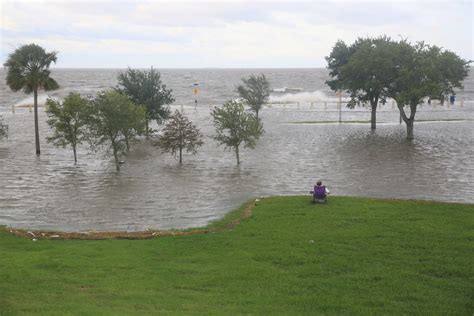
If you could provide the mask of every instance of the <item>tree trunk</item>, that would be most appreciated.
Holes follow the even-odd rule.
[[[145,121],[145,126],[146,130],[145,131],[146,138],[148,141],[149,137],[149,122],[147,118]]]
[[[238,166],[240,164],[239,153],[239,147],[237,146],[236,145],[235,149],[237,161]]]
[[[125,139],[127,152],[130,150],[129,141],[129,136],[127,135],[125,135]]]
[[[378,98],[377,98],[373,101],[371,101],[371,129],[374,130],[376,129],[376,112],[378,100]]]
[[[77,159],[76,148],[77,147],[73,146],[74,160],[75,163],[77,163]]]
[[[407,138],[408,140],[412,140],[414,139],[414,135],[413,131],[414,127],[414,120],[409,119],[404,123],[406,123],[407,129]]]
[[[34,114],[35,132],[36,155],[40,155],[40,145],[39,134],[38,115],[38,92],[36,87],[34,90]]]
[[[183,142],[183,138],[181,125],[180,124],[179,131],[179,162],[181,165],[182,161],[182,149],[184,145]]]
[[[112,147],[113,145],[113,150],[114,156],[116,167],[116,171],[120,171],[120,166],[118,158],[118,155],[117,151],[116,146],[113,142]]]
[[[416,105],[410,107],[411,109],[410,117],[407,117],[407,116],[404,110],[403,105],[398,105],[399,110],[401,119],[406,123],[407,129],[407,140],[413,140],[414,138],[414,131],[413,133],[415,117],[416,109]]]

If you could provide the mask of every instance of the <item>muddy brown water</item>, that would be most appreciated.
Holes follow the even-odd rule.
[[[195,156],[186,154],[182,166],[174,157],[162,153],[149,142],[141,139],[125,159],[121,172],[117,173],[112,160],[101,153],[90,153],[85,145],[78,152],[78,164],[74,164],[71,150],[58,148],[46,143],[43,138],[49,134],[44,111],[40,110],[42,153],[40,157],[34,156],[34,139],[33,116],[26,108],[18,108],[15,114],[9,112],[8,101],[1,114],[9,126],[9,138],[0,142],[0,224],[14,227],[71,231],[96,230],[139,230],[196,227],[218,219],[250,198],[271,195],[307,194],[316,180],[322,179],[335,195],[345,195],[474,203],[474,109],[468,102],[462,107],[444,108],[422,107],[416,118],[429,121],[415,123],[415,141],[407,142],[405,126],[398,124],[398,112],[389,105],[382,106],[378,114],[379,125],[376,131],[371,133],[368,123],[293,123],[308,121],[337,121],[339,113],[335,107],[305,103],[267,108],[261,112],[265,133],[255,150],[241,150],[242,164],[237,167],[234,152],[225,151],[212,140],[213,128],[207,103],[195,109],[191,104],[184,104],[183,110],[198,126],[206,136],[204,145]],[[353,110],[343,109],[343,121],[361,121],[370,119],[369,110],[360,108]],[[178,104],[172,108],[182,109]]]

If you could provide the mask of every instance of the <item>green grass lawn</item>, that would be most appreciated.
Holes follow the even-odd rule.
[[[473,315],[474,308],[474,205],[469,205],[343,197],[331,197],[327,205],[311,205],[309,197],[275,197],[259,201],[251,216],[232,228],[226,229],[229,222],[238,217],[242,209],[235,211],[222,220],[207,227],[216,232],[186,236],[173,236],[142,240],[38,240],[16,237],[4,231],[0,232],[0,315],[32,314],[59,315],[70,314],[93,315],[114,314],[266,314],[438,314]]]

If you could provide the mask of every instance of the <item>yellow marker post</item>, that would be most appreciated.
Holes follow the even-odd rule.
[[[198,84],[196,83],[193,84],[194,87],[193,91],[195,98],[195,110],[197,110],[197,96],[199,93]]]

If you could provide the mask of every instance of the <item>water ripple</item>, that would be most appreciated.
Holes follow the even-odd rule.
[[[52,132],[47,128],[45,113],[40,110],[40,121],[42,153],[41,158],[34,155],[33,115],[26,109],[18,109],[15,114],[2,114],[9,126],[9,138],[0,142],[0,224],[27,228],[69,230],[140,230],[150,228],[181,228],[203,225],[222,216],[251,197],[275,195],[306,194],[317,179],[323,179],[335,195],[356,195],[388,198],[421,199],[474,203],[474,125],[472,121],[415,123],[415,139],[412,143],[405,140],[405,126],[398,124],[398,113],[385,105],[378,114],[379,124],[376,132],[370,132],[368,124],[292,124],[288,122],[315,121],[338,121],[338,111],[305,108],[276,108],[264,109],[261,114],[266,132],[255,150],[241,149],[242,164],[237,167],[234,152],[224,151],[209,137],[196,156],[185,154],[183,166],[173,157],[163,154],[146,140],[141,140],[128,155],[122,171],[116,174],[112,160],[81,146],[78,151],[79,164],[74,165],[71,151],[54,147],[43,140]],[[466,107],[458,110],[420,109],[417,119],[455,119],[474,120],[474,109]],[[185,111],[206,136],[214,133],[207,105],[196,110],[190,105]],[[371,114],[365,109],[343,110],[344,120],[367,120]],[[214,78],[216,84],[221,84],[231,91],[231,85],[222,78]]]

